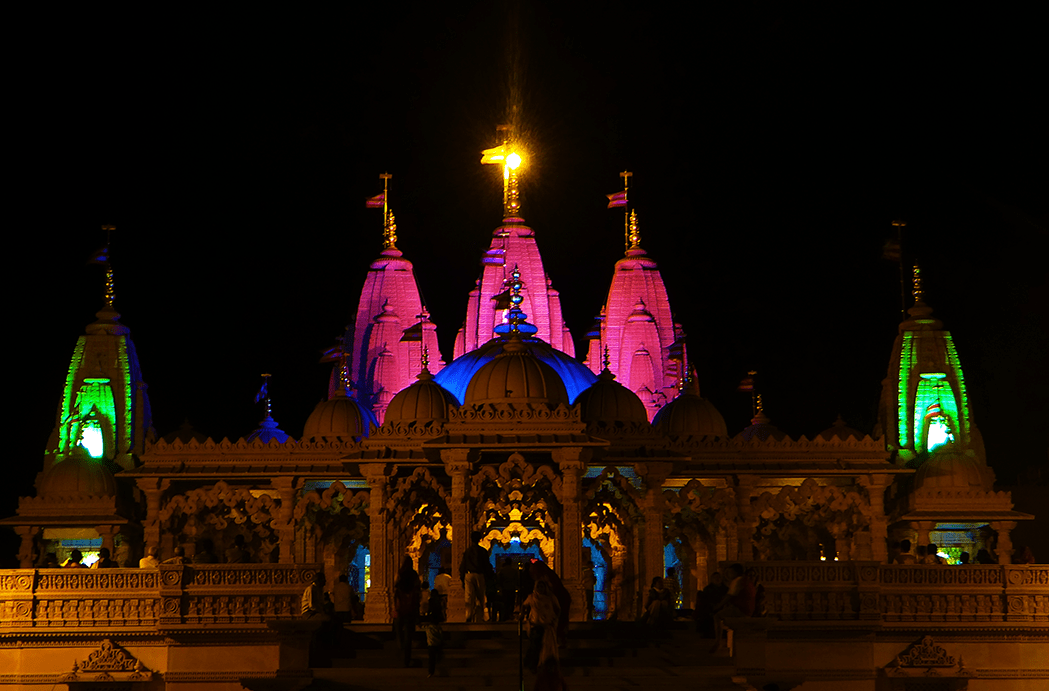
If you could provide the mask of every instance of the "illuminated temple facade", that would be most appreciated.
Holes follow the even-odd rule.
[[[448,363],[441,362],[433,323],[419,296],[413,266],[390,239],[368,271],[353,320],[336,354],[328,399],[314,409],[301,435],[286,436],[273,423],[238,441],[199,439],[186,432],[158,440],[151,426],[146,387],[129,333],[109,303],[77,342],[34,496],[21,499],[17,515],[3,521],[22,535],[21,572],[39,576],[4,605],[1,635],[30,636],[87,619],[142,626],[163,621],[188,627],[293,615],[303,584],[323,569],[330,584],[345,573],[365,598],[365,622],[388,622],[396,567],[406,553],[429,581],[440,566],[456,571],[472,530],[480,530],[493,556],[539,556],[558,572],[572,596],[571,619],[584,620],[582,569],[588,560],[596,566],[599,617],[638,618],[649,582],[671,564],[679,568],[683,608],[722,561],[754,562],[767,589],[769,613],[785,621],[823,619],[922,622],[922,607],[942,608],[940,620],[1003,622],[1012,614],[1045,628],[1049,613],[1049,583],[1011,579],[1019,601],[1002,594],[1002,578],[970,598],[971,589],[933,583],[892,591],[898,575],[888,563],[893,540],[939,544],[948,555],[994,548],[1002,565],[1009,565],[1011,529],[1030,516],[1013,511],[1010,495],[994,490],[994,476],[966,400],[965,381],[955,345],[916,287],[916,301],[899,330],[882,390],[877,437],[865,436],[840,421],[813,438],[790,439],[759,409],[748,427],[733,433],[687,373],[706,364],[688,362],[683,326],[675,322],[659,268],[642,247],[635,215],[629,249],[613,269],[608,296],[580,363],[532,230],[518,212],[495,229]],[[137,604],[116,614],[61,602],[62,579],[39,567],[48,551],[64,559],[75,545],[88,555],[105,545],[123,565],[135,565],[149,547],[158,546],[163,559],[181,545],[191,560],[207,538],[219,559],[240,535],[256,562],[239,603],[230,591],[198,597],[180,566],[152,587],[141,571]],[[843,594],[828,594],[812,573],[772,566],[804,562],[834,570]],[[452,578],[448,620],[464,621],[463,586]],[[917,603],[915,593],[947,593],[947,600]],[[836,633],[806,632],[817,646]],[[871,603],[861,595],[882,588]]]

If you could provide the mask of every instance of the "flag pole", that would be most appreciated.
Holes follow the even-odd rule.
[[[630,245],[629,240],[629,202],[628,198],[629,178],[633,175],[632,172],[624,170],[619,174],[624,180],[624,199],[627,203],[624,206],[624,251],[628,250]]]
[[[901,220],[896,220],[891,223],[895,227],[897,234],[897,245],[899,249],[899,256],[897,259],[899,273],[900,289],[900,301],[901,321],[906,319],[906,299],[907,289],[903,267],[902,244],[902,240],[903,230],[906,226],[906,222]]]
[[[383,226],[384,242],[386,250],[394,246],[394,242],[390,240],[389,224],[388,189],[388,181],[393,176],[386,171],[378,177],[384,181],[383,204]]]

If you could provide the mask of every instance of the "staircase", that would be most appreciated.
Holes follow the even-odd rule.
[[[390,626],[352,624],[346,630],[330,661],[318,660],[312,684],[306,687],[312,691],[384,691],[390,689],[499,689],[511,691],[519,690],[519,641],[517,624],[444,624],[446,643],[436,676],[427,679],[427,653],[424,634],[417,632],[411,668],[403,667],[399,649]],[[727,656],[715,656],[708,652],[713,640],[698,637],[690,622],[675,622],[670,629],[655,635],[649,627],[633,622],[597,622],[571,624],[567,647],[561,654],[561,669],[571,691],[589,690],[676,691],[699,688],[711,691],[740,691],[741,687],[730,680],[735,672]],[[536,677],[525,669],[523,689],[532,689]],[[528,641],[520,641],[522,653]]]

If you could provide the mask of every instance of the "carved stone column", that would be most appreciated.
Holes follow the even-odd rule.
[[[361,464],[359,470],[368,483],[370,490],[369,507],[368,511],[370,524],[369,539],[371,585],[366,595],[365,610],[365,623],[388,623],[392,621],[391,613],[392,591],[394,572],[391,566],[393,556],[390,549],[391,527],[388,523],[389,513],[386,509],[389,469],[385,463]]]
[[[21,538],[20,548],[18,553],[19,563],[19,568],[25,569],[32,568],[36,566],[33,559],[37,540],[41,533],[41,528],[37,526],[22,526],[14,526],[14,530]]]
[[[103,541],[101,547],[109,550],[111,557],[115,554],[116,547],[115,546],[114,537],[118,530],[118,527],[113,525],[99,525],[94,527]]]
[[[991,523],[990,527],[997,532],[997,539],[996,552],[999,564],[1012,564],[1011,558],[1013,551],[1013,546],[1011,540],[1011,530],[1015,529],[1016,525],[1016,521],[997,521]]]
[[[448,504],[451,515],[451,571],[452,579],[447,598],[447,621],[452,622],[464,622],[466,618],[465,603],[465,591],[462,583],[459,579],[458,567],[464,553],[469,544],[472,521],[469,504],[469,480],[472,470],[473,463],[468,449],[442,449],[440,453],[447,473],[451,477],[452,489]]]
[[[296,495],[294,478],[284,476],[272,478],[272,485],[278,492],[280,500],[280,512],[276,527],[279,538],[280,551],[279,563],[295,563],[294,545],[296,528],[294,514]]]
[[[643,536],[643,555],[641,581],[638,585],[638,591],[641,595],[641,605],[644,606],[644,596],[653,578],[657,576],[662,577],[664,573],[664,500],[662,495],[664,482],[672,470],[671,463],[655,462],[646,464],[639,464],[636,471],[645,479],[646,491],[642,504],[644,521]]]
[[[143,537],[145,544],[145,553],[148,554],[150,548],[155,546],[160,547],[161,529],[159,516],[161,496],[170,484],[170,480],[150,477],[136,479],[136,484],[145,497],[146,501],[146,514],[143,524]],[[161,560],[168,557],[172,555],[162,555]]]
[[[761,478],[753,475],[741,475],[736,478],[735,488],[737,504],[737,556],[729,558],[744,562],[754,560],[753,535],[756,528],[756,522],[751,506],[751,499]]]
[[[563,510],[559,540],[561,556],[560,571],[561,578],[572,599],[569,616],[571,621],[584,621],[586,617],[585,595],[581,579],[582,557],[581,478],[585,471],[584,448],[560,448],[552,454],[562,474],[562,504]]]
[[[874,475],[859,477],[859,484],[866,488],[868,497],[871,550],[870,558],[881,563],[887,563],[889,559],[888,548],[888,520],[885,514],[884,503],[885,488],[892,477],[885,475]]]

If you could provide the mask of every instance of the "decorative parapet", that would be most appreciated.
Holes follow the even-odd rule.
[[[0,571],[0,632],[29,629],[62,628],[79,630],[138,627],[147,630],[172,626],[217,623],[255,624],[264,629],[269,620],[299,618],[301,594],[313,580],[320,567],[316,565],[286,564],[173,565],[163,564],[157,569],[32,569]]]
[[[314,458],[324,460],[334,457],[340,457],[361,448],[361,444],[353,439],[323,437],[312,441],[289,439],[282,443],[274,439],[264,443],[258,439],[251,441],[242,438],[234,442],[226,438],[217,442],[209,438],[202,442],[192,439],[185,443],[177,439],[169,443],[161,439],[147,446],[142,459],[146,466],[156,463],[169,464],[174,460],[190,463],[213,463],[217,460],[225,462],[256,462],[263,458],[272,463],[274,452],[280,452],[300,461]]]
[[[486,404],[477,406],[449,407],[449,419],[445,426],[446,430],[462,431],[476,429],[486,431],[492,431],[492,425],[504,424],[513,426],[515,430],[564,432],[567,428],[582,433],[586,426],[581,421],[579,405],[568,407],[562,403],[553,409],[544,404],[531,404],[518,407],[514,404]]]
[[[767,615],[784,620],[879,620],[884,622],[939,621],[1038,622],[1049,625],[1049,566],[1031,565],[950,566],[946,565],[887,565],[874,562],[754,562],[747,565],[764,589]]]

